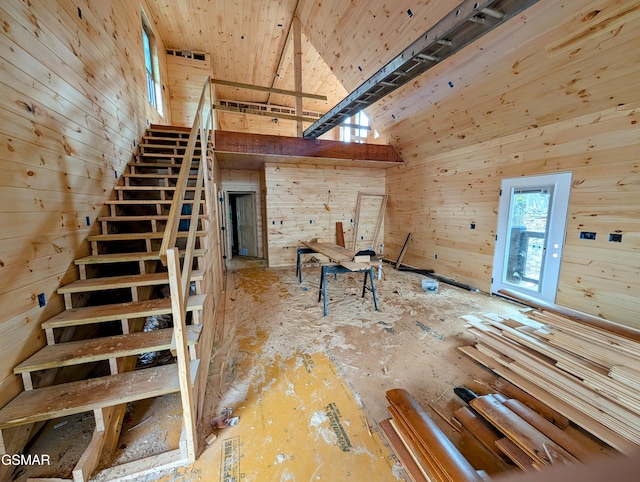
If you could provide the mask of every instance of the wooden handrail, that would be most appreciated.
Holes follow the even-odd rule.
[[[206,192],[203,200],[203,192],[206,184],[207,158],[207,151],[213,127],[211,80],[207,78],[203,87],[180,170],[160,250],[160,259],[168,270],[174,328],[173,340],[176,347],[183,412],[184,447],[189,462],[194,462],[197,455],[196,414],[192,388],[193,376],[191,372],[185,336],[187,314],[186,310],[190,289],[190,282],[197,236],[199,215],[202,203],[206,201]],[[184,205],[188,182],[194,159],[194,154],[198,133],[200,137],[200,146],[201,154],[197,170],[197,177],[183,264],[181,269],[178,248],[176,244],[182,210]]]
[[[209,135],[212,129],[212,106],[210,77],[204,83],[188,141],[177,181],[173,200],[168,217],[160,250],[160,258],[165,267],[167,263],[167,250],[175,246],[180,219],[190,173],[192,167],[196,141],[199,133],[201,135],[200,139],[201,151],[201,159],[198,166],[198,173],[206,164],[206,157]],[[203,118],[203,109],[207,97],[209,97],[206,107],[207,117]],[[194,202],[192,212],[199,212],[200,205]],[[189,239],[187,246],[192,242],[196,243],[194,239]],[[185,266],[187,260],[185,257]]]

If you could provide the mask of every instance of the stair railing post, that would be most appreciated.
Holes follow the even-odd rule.
[[[174,247],[167,250],[167,261],[173,318],[175,343],[176,347],[181,398],[183,410],[183,428],[185,437],[187,457],[190,463],[196,461],[197,451],[196,424],[193,396],[192,377],[187,344],[186,329],[186,307],[182,283],[178,249]]]

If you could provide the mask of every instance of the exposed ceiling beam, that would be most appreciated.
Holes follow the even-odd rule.
[[[450,12],[402,52],[357,88],[322,117],[304,131],[304,137],[314,139],[329,131],[360,111],[371,105],[484,35],[493,29],[537,2],[537,0],[495,0],[475,1],[465,0],[455,9]]]
[[[323,95],[314,94],[295,91],[267,87],[228,81],[219,79],[211,79],[211,83],[213,84],[244,89],[254,90],[279,94],[321,100],[326,101],[327,97]]]
[[[380,144],[350,143],[323,139],[313,140],[295,137],[254,134],[215,130],[215,153],[234,153],[250,155],[272,156],[290,158],[313,158],[370,161],[386,164],[392,164],[403,163],[402,159],[393,146]]]

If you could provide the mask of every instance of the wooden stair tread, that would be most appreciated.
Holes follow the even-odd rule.
[[[123,173],[121,177],[130,178],[153,179],[159,178],[166,179],[164,178],[171,179],[177,179],[179,176],[179,174],[157,173]],[[188,178],[191,179],[197,179],[197,175],[189,175]]]
[[[114,276],[77,280],[62,287],[57,290],[58,294],[71,293],[75,293],[104,290],[163,284],[169,284],[168,273],[164,272],[155,272],[157,273],[130,275]],[[191,281],[198,281],[202,280],[204,276],[204,272],[199,270],[192,271]]]
[[[161,140],[162,141],[167,141],[176,142],[174,141],[188,142],[189,138],[190,137],[174,137],[170,136],[150,135],[146,135],[142,136],[143,141],[142,145],[150,140],[153,141]]]
[[[137,205],[154,204],[158,204],[171,205],[174,200],[169,200],[151,199],[147,200],[141,199],[134,199],[130,200],[111,200],[105,201],[105,204],[110,205]],[[193,200],[184,200],[182,204],[193,204]]]
[[[154,315],[167,314],[171,313],[171,298],[160,298],[150,300],[93,306],[68,309],[42,323],[42,329],[57,328],[125,319],[138,318]],[[206,295],[195,295],[189,297],[187,303],[187,311],[202,310]]]
[[[139,233],[120,233],[104,234],[92,235],[88,237],[88,241],[107,241],[128,240],[151,239],[163,239],[164,233],[162,232],[143,232]],[[179,238],[184,238],[188,237],[188,231],[178,231],[177,236]],[[197,231],[195,236],[200,237],[207,235],[205,231]]]
[[[152,168],[159,168],[163,169],[174,168],[180,168],[182,165],[182,163],[177,163],[162,161],[156,162],[133,162],[129,163],[129,167],[139,168],[137,167]],[[192,165],[191,169],[197,169],[199,163],[192,161]]]
[[[82,258],[78,258],[74,261],[76,265],[103,264],[125,262],[147,261],[160,260],[159,252],[155,251],[156,252],[133,252],[115,253],[91,255]],[[195,257],[200,257],[206,254],[206,249],[197,249],[193,251]],[[186,251],[182,250],[179,253],[180,257],[184,257]]]
[[[167,328],[146,332],[141,332],[61,343],[46,346],[14,368],[14,373],[16,374],[98,361],[115,358],[138,355],[144,353],[171,349],[173,328]],[[187,341],[189,345],[195,345],[198,341],[203,325],[190,325],[186,327]]]
[[[169,216],[167,215],[119,215],[115,216],[103,216],[98,218],[98,222],[106,221],[110,222],[139,221],[166,221]],[[191,218],[191,214],[185,214],[178,217],[181,220],[188,220]],[[208,219],[208,216],[204,214],[200,214],[198,219],[204,220]]]
[[[22,425],[85,412],[176,392],[180,390],[177,364],[166,365],[113,375],[57,385],[22,392],[4,407],[0,411],[0,429]],[[191,361],[191,374],[193,379],[197,371],[198,361]]]
[[[170,191],[175,191],[177,187],[173,186],[134,186],[118,185],[113,188],[118,191],[123,191],[130,190],[137,191],[135,190],[142,191],[159,191],[163,190]],[[185,190],[195,190],[195,186],[187,186]]]

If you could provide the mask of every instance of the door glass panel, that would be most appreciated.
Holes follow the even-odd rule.
[[[554,303],[558,286],[571,186],[571,173],[557,173],[502,179],[498,210],[498,220],[494,260],[491,283],[491,292],[506,295],[519,293],[544,302]]]
[[[543,270],[548,222],[552,196],[552,186],[533,189],[513,188],[511,194],[507,244],[502,280],[504,284],[516,285],[520,288],[539,292],[544,274]]]

